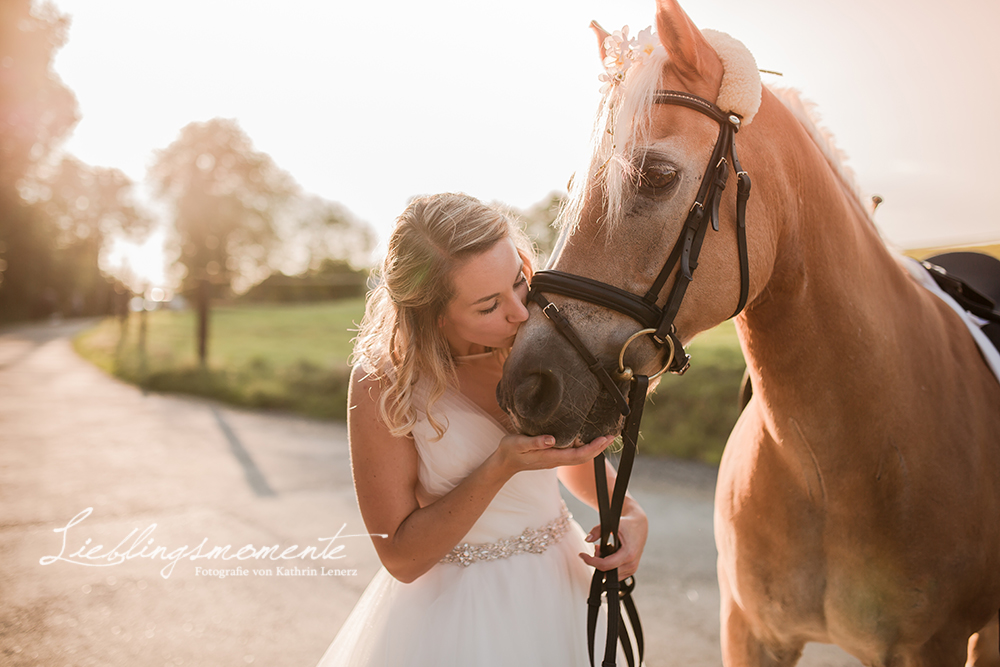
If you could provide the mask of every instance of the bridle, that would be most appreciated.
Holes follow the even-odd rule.
[[[678,338],[674,322],[694,272],[709,223],[718,232],[720,199],[727,182],[730,160],[738,178],[736,225],[740,270],[740,291],[737,306],[731,317],[738,315],[746,305],[749,289],[749,270],[745,217],[752,182],[737,158],[735,138],[741,124],[740,115],[724,112],[712,103],[690,93],[657,90],[652,102],[687,107],[708,116],[719,124],[719,134],[698,192],[677,240],[661,271],[643,296],[586,277],[555,270],[543,270],[535,272],[528,298],[538,304],[546,316],[582,357],[593,374],[616,401],[619,410],[626,419],[622,432],[623,448],[613,495],[609,503],[604,454],[594,459],[601,523],[600,555],[606,557],[618,549],[617,533],[628,481],[634,460],[641,416],[649,381],[668,371],[680,375],[688,369],[691,361]],[[595,304],[624,314],[639,322],[643,328],[627,339],[618,356],[617,382],[584,344],[572,325],[544,293],[554,293]],[[608,601],[608,633],[603,667],[615,667],[616,645],[619,638],[630,667],[636,665],[620,605],[625,605],[641,665],[644,650],[641,626],[631,595],[635,578],[619,583],[617,570],[594,572],[588,604],[588,643],[592,667],[595,631],[602,593],[606,593]],[[667,348],[666,362],[653,376],[637,375],[624,363],[625,352],[633,341],[647,334],[658,348]],[[663,307],[658,305],[659,295],[679,261],[679,271]],[[627,380],[630,384],[629,395],[625,397],[618,386]]]
[[[709,220],[715,232],[719,230],[719,203],[728,179],[730,159],[738,177],[737,208],[737,239],[739,255],[741,287],[737,306],[731,318],[742,312],[748,296],[749,282],[745,216],[751,185],[749,175],[742,168],[737,156],[735,138],[741,123],[739,115],[724,112],[710,102],[689,93],[661,90],[654,94],[653,103],[677,105],[696,110],[716,121],[721,127],[710,161],[679,237],[660,272],[646,293],[642,297],[617,287],[585,277],[554,270],[540,270],[534,274],[530,298],[540,305],[548,317],[556,307],[541,294],[550,292],[593,303],[629,316],[640,323],[658,347],[668,346],[671,353],[663,368],[654,378],[666,370],[682,375],[687,369],[690,359],[676,335],[674,321],[693,276]],[[660,293],[679,260],[681,267],[663,308],[657,305]],[[613,396],[621,396],[621,392],[601,380]],[[625,367],[619,366],[619,374],[625,373]]]

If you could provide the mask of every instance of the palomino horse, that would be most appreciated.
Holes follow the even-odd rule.
[[[793,665],[807,642],[835,643],[868,665],[961,665],[996,650],[995,626],[988,625],[1000,603],[1000,387],[959,315],[914,280],[879,239],[868,211],[794,97],[761,87],[755,63],[740,43],[724,34],[699,30],[672,0],[657,0],[657,45],[645,33],[633,48],[599,30],[609,81],[595,132],[590,170],[576,175],[553,268],[640,295],[650,289],[685,225],[721,129],[718,121],[686,105],[656,103],[661,89],[700,97],[743,118],[736,140],[743,169],[754,178],[746,216],[749,280],[742,280],[733,188],[721,199],[720,231],[705,234],[695,276],[672,323],[670,350],[644,334],[627,347],[626,365],[651,376],[663,366],[668,352],[731,316],[745,282],[748,302],[735,321],[755,393],[729,438],[719,472],[714,513],[725,665]],[[508,358],[497,398],[524,432],[554,434],[562,445],[619,429],[620,415],[608,390],[535,305]],[[640,328],[632,318],[578,297],[548,295],[612,377],[625,341]],[[673,269],[659,293],[661,308],[680,271]],[[980,628],[992,628],[992,641],[977,641]]]

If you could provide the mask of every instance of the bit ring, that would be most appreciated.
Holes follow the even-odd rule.
[[[624,356],[627,349],[632,342],[643,335],[656,333],[657,329],[652,328],[641,330],[629,337],[624,344],[619,354],[618,361],[618,375],[623,380],[631,380],[634,374],[631,368],[624,365]],[[669,354],[666,362],[661,369],[656,374],[649,376],[649,380],[656,379],[666,371],[673,362],[675,354],[675,345],[672,337],[667,336],[665,341],[669,346]]]

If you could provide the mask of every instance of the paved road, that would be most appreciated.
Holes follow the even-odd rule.
[[[220,666],[313,667],[378,566],[374,551],[364,533],[351,485],[344,425],[230,409],[210,402],[145,393],[110,378],[75,355],[69,340],[86,322],[0,330],[0,664],[7,666]],[[712,523],[713,468],[647,459],[638,462],[632,489],[651,517],[651,537],[639,576],[637,599],[646,626],[648,667],[720,665],[717,591]],[[202,549],[279,546],[293,556],[307,547],[341,546],[340,559],[277,561],[202,559],[171,560],[191,553],[204,541]],[[859,665],[834,647],[810,646],[800,665],[835,667]],[[572,502],[571,508],[586,529],[597,520],[593,512]],[[204,572],[240,566],[250,574],[222,578]]]

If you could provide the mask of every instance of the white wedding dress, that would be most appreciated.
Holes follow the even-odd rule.
[[[594,551],[584,540],[584,531],[570,516],[561,498],[555,470],[519,472],[505,485],[459,545],[446,558],[410,584],[399,582],[381,567],[319,663],[321,667],[588,667],[586,622],[588,590],[592,571],[577,555]],[[419,456],[418,482],[432,499],[444,495],[491,455],[506,432],[493,417],[452,388],[434,405],[435,415],[443,415],[449,428],[440,440],[425,418],[418,423],[413,433]],[[598,664],[603,654],[605,623],[603,609],[597,632]]]

